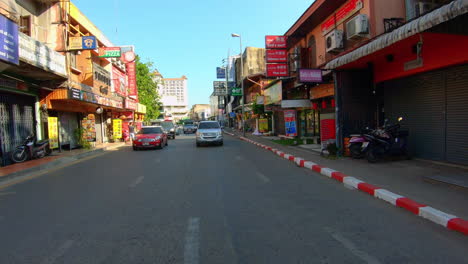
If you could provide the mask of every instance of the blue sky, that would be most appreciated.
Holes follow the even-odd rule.
[[[232,1],[220,0],[216,1],[212,0],[132,0],[74,0],[75,5],[116,45],[135,45],[136,51],[145,61],[151,60],[165,78],[176,78],[186,74],[188,80],[189,104],[209,103],[209,97],[213,90],[212,83],[216,78],[216,67],[222,66],[222,59],[226,58],[229,50],[233,54],[239,54],[239,38],[231,38],[231,33],[238,33],[242,35],[243,46],[264,47],[264,35],[283,35],[314,1],[312,0],[240,0]]]

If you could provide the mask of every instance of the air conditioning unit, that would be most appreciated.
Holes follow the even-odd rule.
[[[417,17],[421,16],[437,7],[438,5],[439,4],[428,2],[417,2],[415,5],[415,17]]]
[[[327,35],[326,34],[325,40],[326,38],[326,52],[330,53],[334,52],[338,52],[343,50],[344,45],[343,40],[343,31],[339,30],[333,30],[332,32]]]
[[[346,23],[347,39],[352,39],[356,38],[365,37],[368,33],[369,35],[369,25],[367,16],[363,14],[360,14],[353,18],[353,19]]]

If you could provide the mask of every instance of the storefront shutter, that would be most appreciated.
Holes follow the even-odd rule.
[[[446,71],[447,107],[447,161],[457,163],[468,165],[468,65],[459,66],[451,68]]]

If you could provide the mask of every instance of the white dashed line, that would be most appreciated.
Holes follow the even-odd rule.
[[[42,261],[42,264],[51,264],[55,263],[57,259],[63,256],[69,248],[73,245],[74,241],[72,240],[67,240],[50,256]]]
[[[191,217],[188,221],[186,237],[185,237],[184,260],[184,264],[198,264],[199,262],[199,246],[200,226],[199,228],[200,223],[200,219],[197,217]]]
[[[269,183],[270,181],[270,179],[261,173],[260,172],[256,172],[256,176],[261,179],[264,183]]]
[[[145,176],[141,176],[137,178],[133,183],[129,185],[130,188],[134,188],[135,187],[140,183],[143,181],[144,177]]]
[[[340,234],[336,232],[329,228],[325,228],[325,229],[334,239],[340,243],[348,250],[354,255],[362,260],[366,263],[371,264],[382,264],[379,260],[363,251],[357,248],[357,246],[350,240],[344,237]]]

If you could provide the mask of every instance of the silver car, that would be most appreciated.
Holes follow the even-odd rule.
[[[196,143],[197,147],[203,144],[210,144],[223,145],[223,137],[222,130],[220,124],[216,121],[201,121],[198,125],[197,131],[196,134]]]

